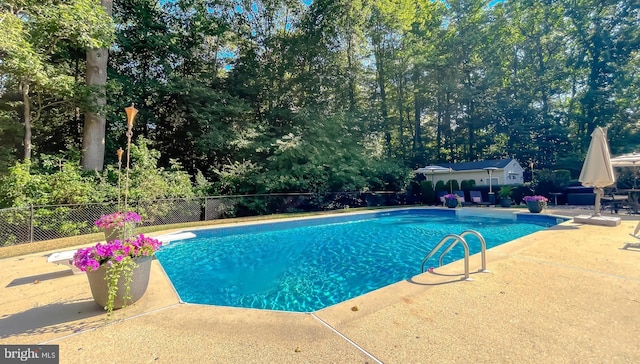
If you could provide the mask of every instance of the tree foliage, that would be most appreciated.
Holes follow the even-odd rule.
[[[4,121],[22,122],[24,128],[22,150],[23,159],[30,159],[32,150],[32,124],[46,118],[56,120],[61,114],[72,120],[74,107],[80,104],[81,84],[77,82],[78,75],[77,60],[79,50],[106,46],[111,43],[113,32],[113,25],[111,20],[94,0],[52,1],[8,0],[0,4],[0,76],[0,92]],[[50,112],[46,110],[56,108]]]
[[[3,187],[0,191],[0,208],[35,205],[83,204],[123,200],[126,183],[126,163],[119,169],[112,165],[102,172],[84,171],[80,165],[79,154],[71,153],[67,155],[52,155],[38,154],[37,158],[15,163],[0,180]],[[138,200],[192,197],[204,183],[194,189],[189,176],[177,161],[172,160],[169,169],[157,165],[159,152],[150,148],[146,139],[140,138],[131,147],[129,182],[129,200]]]
[[[514,157],[527,167],[569,170],[576,177],[594,126],[606,126],[613,154],[632,151],[640,144],[639,113],[640,6],[637,0],[507,1],[490,6],[483,0],[430,1],[426,0],[378,1],[315,0],[309,4],[293,0],[229,1],[219,0],[124,0],[114,2],[115,41],[110,49],[107,100],[106,162],[112,172],[117,150],[126,143],[123,107],[134,103],[140,111],[134,127],[134,139],[141,135],[158,152],[140,173],[150,176],[182,168],[200,186],[199,192],[240,193],[331,191],[405,188],[408,172],[419,165]],[[65,14],[50,4],[87,4],[91,1],[46,2],[28,13],[42,16],[16,17],[16,0],[4,3],[0,41],[0,96],[0,140],[10,146],[0,158],[19,158],[20,134],[15,125],[23,122],[19,82],[26,76],[31,82],[30,94],[51,97],[34,102],[35,108],[43,111],[32,132],[39,152],[54,154],[65,149],[80,150],[83,100],[78,90],[82,84],[82,50],[99,38],[82,24],[54,22]],[[139,192],[171,189],[165,181],[157,185],[151,180],[141,181]],[[172,182],[184,187],[186,174]],[[80,16],[88,25],[97,19]],[[153,166],[164,168],[153,174]],[[58,88],[46,88],[52,81]],[[67,35],[52,38],[45,34]]]

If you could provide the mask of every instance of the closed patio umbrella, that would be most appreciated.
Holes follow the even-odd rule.
[[[604,193],[603,188],[615,184],[615,178],[611,162],[610,154],[606,138],[606,133],[602,128],[598,127],[591,134],[592,139],[583,165],[579,179],[583,186],[594,188],[595,196],[595,212],[592,216],[599,216],[600,206],[600,200]]]

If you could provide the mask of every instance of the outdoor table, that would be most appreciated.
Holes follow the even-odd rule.
[[[557,201],[557,197],[563,195],[563,193],[561,192],[551,192],[550,195],[552,195],[554,198],[554,205],[556,206],[558,205]]]

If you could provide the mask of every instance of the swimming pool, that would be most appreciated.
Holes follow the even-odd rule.
[[[557,224],[563,220],[557,217],[535,214],[489,214],[460,216],[465,209],[412,209],[407,209],[275,222],[191,231],[197,238],[173,242],[163,247],[155,254],[183,302],[239,307],[302,312],[315,311],[411,277],[421,273],[421,260],[445,235],[471,229],[480,232],[486,240],[487,249]],[[464,257],[460,244],[446,256],[445,264]],[[479,239],[467,236],[471,255],[480,251]],[[426,266],[438,266],[435,260]]]

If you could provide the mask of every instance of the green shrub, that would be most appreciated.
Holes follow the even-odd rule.
[[[4,208],[11,207],[22,207],[32,205],[45,204],[49,204],[48,194],[50,190],[47,180],[44,176],[31,173],[32,165],[31,159],[24,162],[16,162],[14,166],[10,167],[7,173],[0,182],[0,207]]]
[[[522,201],[524,196],[529,196],[534,194],[533,191],[534,190],[530,187],[530,183],[525,183],[524,185],[520,185],[515,188],[512,192],[511,196],[516,205],[519,205]]]
[[[198,170],[195,179],[194,194],[199,197],[204,196],[208,196],[212,193],[211,188],[212,190],[212,185],[205,177],[202,172]]]
[[[446,184],[446,189],[449,191],[453,191],[460,190],[459,185],[457,180],[448,180]]]
[[[473,180],[465,180],[461,181],[461,189],[465,191],[467,191],[472,190],[475,186],[475,180],[471,179]]]
[[[554,170],[542,169],[537,171],[535,177],[535,193],[538,194],[548,196],[550,192],[555,192],[562,191],[571,184],[571,179],[570,172],[567,170]]]
[[[571,180],[571,174],[569,170],[563,169],[553,170],[554,176],[554,187],[555,185],[557,191],[561,191],[562,190],[568,186]]]
[[[434,200],[434,190],[433,185],[431,181],[424,180],[420,182],[420,201],[424,204],[428,204],[433,202]]]
[[[409,184],[408,191],[411,196],[420,196],[421,194],[421,186],[422,182],[426,182],[424,180],[422,181],[412,180]]]
[[[131,146],[131,155],[129,177],[130,177],[128,198],[132,200],[144,200],[168,198],[189,197],[193,197],[194,193],[190,178],[177,160],[170,160],[170,168],[167,170],[158,166],[158,160],[161,152],[148,148],[148,141],[143,138],[139,138],[137,142]],[[123,171],[123,182],[127,174]]]
[[[96,192],[95,185],[95,179],[83,176],[81,168],[79,164],[70,162],[65,162],[62,167],[61,170],[46,176],[50,189],[48,201],[49,204],[84,204],[96,201],[94,197]]]

